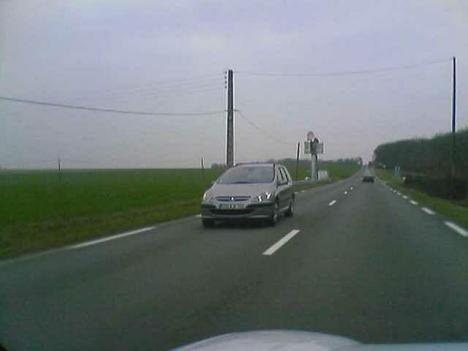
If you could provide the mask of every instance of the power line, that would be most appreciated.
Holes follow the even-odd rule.
[[[240,110],[236,109],[235,112],[237,112],[241,118],[245,120],[248,124],[260,132],[267,137],[276,142],[281,144],[288,145],[296,144],[296,142],[287,142],[278,138],[272,135],[267,132],[262,128],[252,121],[245,116]]]
[[[445,63],[449,61],[448,59],[442,59],[444,60],[439,60],[423,62],[412,64],[393,66],[383,67],[374,69],[360,70],[343,71],[325,72],[318,72],[314,73],[308,72],[298,72],[294,73],[276,72],[266,72],[244,71],[235,71],[235,73],[239,74],[255,76],[262,76],[285,77],[315,77],[338,76],[354,75],[365,74],[371,74],[391,71],[404,70],[419,67],[432,65],[441,63]]]
[[[211,87],[222,87],[224,84],[223,78],[219,77],[215,79],[205,80],[197,82],[190,82],[182,84],[175,84],[163,86],[158,86],[148,85],[136,87],[125,89],[107,89],[91,91],[85,91],[83,95],[91,95],[95,96],[96,94],[103,95],[101,94],[109,95],[136,94],[140,93],[160,91],[161,92],[174,92],[186,90],[191,90],[189,91]]]
[[[222,76],[219,74],[211,74],[207,75],[201,75],[180,79],[168,80],[147,82],[149,83],[144,86],[122,87],[122,89],[108,89],[107,92],[115,92],[138,90],[148,88],[150,87],[155,88],[161,88],[170,87],[176,85],[191,85],[199,83],[204,83],[216,80],[221,80]],[[94,89],[96,90],[88,90],[84,93],[95,93],[102,92],[102,90]]]
[[[123,110],[116,109],[95,107],[76,105],[57,103],[27,99],[8,97],[0,96],[0,100],[21,103],[45,106],[79,110],[83,110],[97,112],[111,113],[133,115],[160,116],[203,116],[223,114],[226,112],[223,110],[214,111],[196,112],[155,112],[145,111]]]
[[[218,84],[212,84],[208,85],[200,86],[196,88],[186,88],[180,89],[178,88],[161,90],[163,89],[151,89],[136,91],[125,92],[115,93],[105,93],[102,95],[97,97],[108,98],[116,98],[124,96],[141,97],[149,96],[164,97],[168,97],[176,95],[185,94],[195,94],[197,93],[216,90],[220,92],[224,91],[222,83]],[[92,97],[96,97],[94,94]]]

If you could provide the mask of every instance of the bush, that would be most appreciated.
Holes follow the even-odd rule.
[[[430,139],[419,139],[405,140],[379,145],[374,152],[376,163],[392,169],[396,166],[400,166],[402,170],[409,172],[422,173],[436,177],[440,177],[445,178],[450,176],[451,170],[451,161],[452,137],[451,133],[436,136]],[[455,169],[457,178],[468,180],[468,128],[456,133],[456,140]]]

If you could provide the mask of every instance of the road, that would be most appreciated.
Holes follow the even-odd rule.
[[[439,215],[424,212],[419,205],[397,195],[379,181],[373,184],[361,183],[359,173],[349,179],[297,194],[296,215],[292,218],[283,218],[275,228],[255,225],[222,225],[212,229],[203,229],[198,218],[192,217],[160,225],[144,232],[83,246],[70,247],[27,258],[0,263],[0,340],[9,350],[166,350],[186,343],[227,332],[266,329],[296,329],[329,333],[353,338],[359,341],[377,343],[456,341],[468,341],[468,240],[447,226]]]

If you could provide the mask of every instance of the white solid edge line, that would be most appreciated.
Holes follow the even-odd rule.
[[[336,202],[336,200],[331,201],[328,205],[329,206],[333,206]]]
[[[410,203],[413,205],[418,205],[418,202],[413,200],[410,200]]]
[[[86,242],[79,244],[73,245],[68,247],[68,249],[76,249],[85,247],[117,239],[124,237],[133,235],[148,231],[149,231],[155,228],[155,226],[150,226],[152,227],[147,227],[127,232],[122,233],[107,237]]]
[[[422,207],[421,210],[430,215],[435,215],[435,212],[428,208],[424,207]]]
[[[262,253],[264,254],[262,255],[270,256],[272,255],[280,248],[290,240],[297,234],[301,231],[297,229],[295,229],[291,231],[278,241]]]
[[[461,235],[465,237],[468,237],[468,231],[467,231],[461,227],[452,222],[448,221],[444,221],[445,225],[449,227],[456,232]]]

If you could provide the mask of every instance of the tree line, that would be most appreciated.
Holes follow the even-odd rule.
[[[452,134],[446,133],[437,135],[431,138],[423,138],[404,140],[379,145],[374,152],[374,161],[377,166],[388,168],[400,167],[403,172],[419,174],[423,174],[435,178],[448,178],[451,174]],[[454,163],[455,167],[455,177],[461,179],[468,180],[468,128],[455,133]]]

